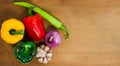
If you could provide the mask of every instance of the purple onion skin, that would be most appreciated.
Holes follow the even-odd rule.
[[[56,31],[50,31],[46,34],[45,39],[45,41],[46,45],[52,48],[58,46],[60,44],[61,40],[60,34]]]

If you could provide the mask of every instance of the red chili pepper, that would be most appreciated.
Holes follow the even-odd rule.
[[[45,30],[44,26],[43,21],[40,15],[36,14],[35,15],[24,18],[23,22],[25,26],[25,29],[29,37],[33,39],[35,41],[39,41],[43,39],[45,35]]]

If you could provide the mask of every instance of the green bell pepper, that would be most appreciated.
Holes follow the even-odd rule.
[[[20,61],[24,63],[28,63],[28,62],[32,61],[33,58],[36,54],[37,50],[35,45],[34,42],[31,41],[25,42],[22,41],[18,43],[14,48],[14,53],[16,58],[20,60]]]

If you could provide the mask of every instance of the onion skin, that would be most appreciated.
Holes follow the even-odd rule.
[[[50,31],[46,34],[45,39],[45,44],[50,47],[52,48],[57,46],[61,43],[61,39],[60,34],[56,31]]]

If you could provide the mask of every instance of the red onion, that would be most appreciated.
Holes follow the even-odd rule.
[[[56,31],[50,31],[46,34],[45,39],[46,46],[47,45],[50,47],[55,47],[59,45],[61,41],[61,39],[60,34]]]

